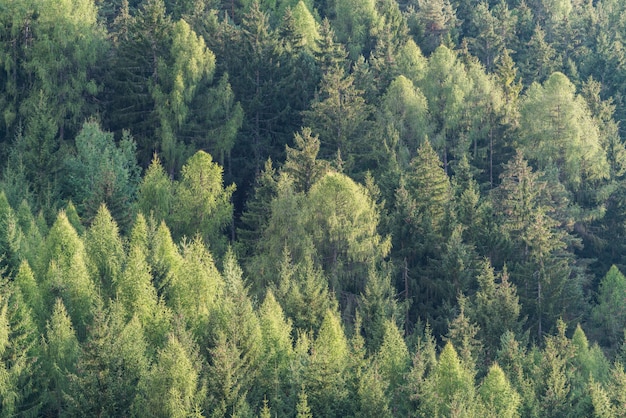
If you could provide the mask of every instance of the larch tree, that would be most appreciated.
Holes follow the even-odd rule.
[[[348,393],[346,386],[346,378],[345,374],[349,349],[348,342],[346,338],[337,313],[328,310],[322,324],[317,337],[313,343],[311,349],[310,362],[305,372],[305,385],[313,414],[319,416],[342,416],[346,405]]]
[[[187,416],[199,416],[206,395],[204,383],[201,377],[201,364],[196,353],[192,351],[174,335],[170,335],[164,347],[159,350],[156,361],[147,373],[143,375],[138,385],[138,394],[132,406],[132,413],[142,415],[182,417]]]
[[[268,290],[258,312],[262,335],[263,355],[262,368],[258,380],[260,384],[255,385],[253,392],[257,398],[262,394],[267,397],[275,413],[284,414],[293,409],[296,401],[295,394],[291,394],[289,382],[292,377],[290,367],[293,350],[293,345],[291,336],[292,326],[291,320],[285,317],[283,310],[271,290]]]
[[[64,212],[60,212],[46,239],[45,249],[42,254],[41,261],[41,277],[44,277],[43,286],[48,296],[47,306],[52,306],[56,298],[61,298],[71,318],[79,340],[84,340],[88,325],[92,320],[94,310],[100,299],[94,282],[87,267],[87,256],[83,242],[69,222]]]
[[[564,74],[553,73],[542,85],[535,83],[529,88],[521,105],[520,133],[521,145],[527,158],[537,163],[542,170],[554,163],[558,168],[561,180],[571,191],[576,191],[586,182],[593,182],[609,177],[609,167],[605,151],[602,146],[598,126],[593,119],[586,103],[582,97],[576,94],[575,87]]]
[[[102,204],[97,212],[93,221],[84,238],[86,254],[88,255],[89,265],[92,275],[102,295],[106,298],[114,298],[115,294],[115,283],[119,280],[125,260],[126,256],[122,239],[120,235],[118,225],[112,217],[106,206]]]
[[[611,268],[601,280],[598,292],[598,304],[592,308],[592,318],[594,326],[598,331],[598,338],[608,347],[616,348],[619,343],[623,338],[623,330],[626,325],[626,311],[623,302],[626,295],[626,278],[614,264]]]
[[[520,397],[509,382],[506,375],[496,362],[490,368],[481,385],[478,390],[479,398],[483,404],[483,412],[485,417],[494,417],[513,418],[519,416],[518,407],[520,403]]]
[[[39,332],[33,319],[30,307],[24,301],[20,289],[4,279],[0,285],[0,350],[0,411],[0,415],[4,416],[27,415],[39,415],[45,396],[41,391],[38,370],[42,363],[40,346],[37,341]]]
[[[71,375],[75,373],[81,351],[80,346],[70,319],[61,299],[57,299],[49,321],[46,326],[46,332],[42,344],[43,355],[45,359],[44,366],[47,373],[46,396],[45,403],[46,409],[55,411],[59,415],[63,414],[69,409],[67,397],[71,392]]]
[[[409,404],[406,400],[404,390],[406,383],[406,378],[410,369],[411,361],[408,349],[400,330],[393,320],[388,320],[385,322],[384,337],[379,350],[374,357],[381,377],[388,385],[385,391],[385,396],[388,400],[391,411],[396,415],[404,413],[408,410]]]
[[[344,175],[337,173],[329,173],[317,182],[311,189],[307,197],[306,212],[306,228],[312,238],[319,262],[330,279],[332,288],[339,292],[343,290],[357,295],[365,289],[363,278],[366,277],[369,266],[378,264],[388,255],[390,248],[390,237],[380,237],[377,231],[380,215],[367,190]]]
[[[146,217],[153,216],[157,222],[170,219],[174,203],[174,185],[165,171],[157,154],[154,155],[151,163],[145,172],[138,188],[138,199],[137,204],[139,209]]]
[[[471,414],[476,407],[475,402],[475,392],[473,370],[469,370],[460,360],[452,344],[448,341],[441,353],[434,369],[425,381],[426,389],[420,407],[420,413],[432,416],[442,415],[443,416]]]
[[[184,236],[191,238],[198,233],[217,255],[222,254],[225,250],[225,239],[222,233],[231,224],[233,215],[233,205],[230,200],[235,189],[234,185],[224,187],[222,175],[224,170],[217,163],[213,162],[211,155],[199,150],[195,155],[190,158],[183,167],[181,181],[177,184],[172,227],[178,237]]]

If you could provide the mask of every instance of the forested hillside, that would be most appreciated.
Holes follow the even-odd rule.
[[[0,416],[409,417],[623,417],[626,410],[626,109],[626,2],[617,0],[1,0],[0,9]]]

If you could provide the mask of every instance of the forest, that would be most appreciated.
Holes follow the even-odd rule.
[[[626,417],[626,200],[626,2],[619,0],[0,0],[0,417],[379,417]]]

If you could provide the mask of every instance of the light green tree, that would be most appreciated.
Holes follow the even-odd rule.
[[[47,378],[45,408],[61,415],[68,411],[67,398],[71,391],[71,375],[76,372],[78,360],[81,350],[70,319],[61,299],[57,299],[49,321],[46,326],[46,333],[42,345],[42,351],[45,359],[44,366]]]
[[[159,350],[156,361],[145,375],[140,379],[138,387],[138,395],[133,404],[132,410],[134,414],[158,417],[178,417],[201,416],[201,411],[206,389],[200,375],[202,367],[196,351],[190,351],[189,344],[184,344],[174,335],[170,335],[164,347]]]
[[[312,412],[316,416],[339,416],[343,415],[348,393],[346,386],[346,370],[349,351],[348,342],[343,331],[340,320],[337,314],[328,310],[323,321],[317,337],[312,345],[309,363],[305,372],[304,381]]]
[[[93,312],[100,299],[94,282],[90,276],[87,264],[87,258],[84,243],[70,224],[64,212],[60,212],[47,237],[45,247],[40,261],[41,277],[45,277],[42,288],[47,296],[47,305],[52,306],[57,297],[61,298],[71,318],[79,340],[85,340],[87,328],[93,316]]]
[[[475,408],[475,391],[473,375],[473,371],[466,368],[459,358],[452,344],[448,341],[441,353],[434,369],[425,381],[424,397],[420,406],[420,412],[425,415],[434,416],[470,415]]]
[[[572,190],[577,191],[585,181],[593,182],[608,177],[609,167],[601,141],[598,126],[593,119],[587,105],[582,97],[576,94],[575,87],[564,74],[558,72],[553,74],[541,85],[535,83],[528,90],[521,104],[520,135],[522,148],[527,158],[538,163],[540,170],[555,164],[559,168],[561,181]]]
[[[225,240],[221,233],[232,223],[233,212],[232,195],[235,189],[234,185],[224,187],[222,177],[223,169],[213,161],[211,156],[203,151],[199,151],[186,162],[182,169],[182,177],[176,188],[176,198],[174,208],[172,227],[178,237],[186,236],[189,238],[199,234],[206,243],[210,245],[216,254],[222,254],[225,250]]]
[[[483,404],[484,410],[484,416],[513,418],[519,416],[518,407],[520,403],[520,397],[509,382],[505,374],[498,364],[494,363],[489,369],[488,373],[485,377],[478,391],[479,396]]]
[[[613,265],[600,282],[598,293],[598,304],[593,307],[592,312],[592,316],[594,325],[598,331],[599,340],[610,347],[616,347],[623,337],[623,330],[626,325],[626,311],[622,302],[626,293],[626,277],[621,273],[617,267]]]
[[[104,204],[102,204],[99,209],[95,217],[84,238],[86,253],[88,256],[90,272],[96,282],[100,292],[106,298],[113,298],[115,294],[114,284],[119,280],[126,257],[122,240],[117,224]]]

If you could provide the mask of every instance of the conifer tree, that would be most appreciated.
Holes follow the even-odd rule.
[[[326,174],[330,170],[330,166],[327,161],[316,159],[320,148],[320,142],[317,136],[312,135],[310,128],[303,128],[301,133],[296,133],[294,137],[296,148],[291,148],[286,144],[286,160],[282,170],[293,178],[296,191],[301,192],[308,193],[312,186]]]
[[[75,139],[76,153],[68,156],[64,162],[64,169],[65,179],[64,188],[65,194],[75,202],[82,218],[89,224],[93,221],[100,207],[104,203],[111,212],[113,217],[125,228],[129,226],[132,219],[131,205],[134,201],[136,189],[139,179],[139,169],[135,158],[136,143],[127,131],[117,145],[112,133],[103,132],[97,122],[91,121],[85,123]]]
[[[224,290],[225,294],[215,320],[217,325],[211,336],[209,375],[210,406],[219,414],[229,413],[234,414],[244,413],[245,409],[249,407],[246,398],[251,391],[253,383],[261,370],[263,358],[263,337],[261,325],[257,314],[253,308],[244,280],[242,271],[233,253],[230,249],[225,256],[223,263]]]
[[[270,158],[265,163],[263,170],[256,176],[254,190],[248,198],[246,202],[245,207],[240,219],[242,226],[237,229],[237,241],[243,248],[239,251],[239,255],[247,268],[248,260],[252,258],[265,229],[268,225],[271,215],[271,205],[273,200],[277,193],[278,180],[276,171]]]
[[[44,297],[41,286],[36,280],[33,272],[29,264],[25,259],[20,264],[20,265],[15,275],[14,280],[15,286],[18,287],[24,299],[24,301],[32,311],[33,318],[37,323],[42,330],[47,312],[44,306]]]
[[[213,257],[206,248],[201,239],[198,238],[182,246],[182,258],[166,284],[165,293],[168,304],[173,310],[184,318],[189,330],[201,341],[206,342],[209,322],[217,309],[219,301],[223,296],[225,285],[214,263]],[[173,258],[178,260],[177,253],[172,253]]]
[[[330,279],[331,286],[336,292],[345,291],[356,295],[365,290],[363,281],[370,265],[376,266],[388,254],[390,247],[390,239],[381,237],[376,230],[380,215],[367,190],[354,182],[347,176],[337,173],[329,173],[314,185],[307,196],[306,213],[306,227],[312,239],[319,262]]]
[[[165,222],[161,221],[154,234],[152,241],[148,259],[153,275],[155,285],[160,295],[171,281],[176,279],[179,267],[184,260],[172,238],[170,231]]]
[[[538,163],[541,170],[553,163],[559,168],[561,181],[573,191],[578,190],[585,181],[595,181],[609,177],[609,166],[606,159],[606,154],[601,145],[598,126],[593,119],[583,98],[576,94],[574,86],[564,74],[558,72],[553,74],[541,85],[535,83],[529,89],[521,105],[521,144],[528,158]]]
[[[174,186],[164,169],[157,154],[154,154],[153,158],[143,177],[138,189],[138,208],[146,217],[153,216],[157,222],[170,219],[170,216],[173,210],[174,200]]]
[[[400,314],[400,308],[397,304],[395,298],[395,290],[391,283],[391,279],[389,275],[384,275],[370,268],[368,274],[368,278],[364,291],[361,295],[361,304],[358,310],[363,319],[363,325],[367,343],[366,343],[369,353],[374,353],[380,348],[389,327],[388,321],[396,321]]]
[[[293,320],[295,329],[306,331],[318,331],[320,327],[328,309],[336,308],[336,300],[329,290],[328,281],[320,267],[315,266],[311,255],[306,255],[302,261],[296,263],[286,247],[281,260],[278,281],[276,285],[276,296],[285,310],[286,315]]]
[[[310,127],[313,133],[320,136],[320,156],[325,159],[330,159],[339,150],[342,154],[343,158],[347,158],[348,171],[357,171],[356,160],[359,154],[369,150],[372,146],[368,143],[369,121],[371,110],[363,97],[363,92],[356,88],[354,75],[346,74],[343,68],[335,66],[325,73],[320,84],[320,92],[318,97],[304,114],[304,123]]]
[[[449,39],[453,39],[455,35],[455,31],[456,27],[459,23],[454,9],[448,0],[419,0],[418,3],[417,17],[420,25],[420,34],[422,39],[421,46],[427,54],[431,53],[438,46],[445,43]]]
[[[394,415],[398,415],[404,413],[408,408],[408,403],[405,398],[406,395],[403,390],[406,383],[406,377],[410,369],[410,358],[408,349],[399,329],[393,321],[387,320],[385,323],[385,329],[384,338],[375,358],[378,366],[378,371],[382,380],[388,384],[385,395],[390,408]]]
[[[293,349],[291,334],[292,328],[291,320],[285,318],[282,308],[275,298],[272,291],[268,290],[263,303],[259,309],[259,318],[262,335],[263,355],[262,368],[258,380],[259,384],[253,389],[253,393],[263,393],[271,402],[276,413],[285,414],[294,404],[296,399],[289,399],[289,381],[292,377],[290,367]]]
[[[308,398],[303,386],[300,391],[298,397],[298,402],[296,406],[297,418],[313,418],[313,415],[309,406],[308,405]]]
[[[509,281],[508,272],[505,270],[496,275],[488,259],[484,259],[477,277],[479,287],[470,304],[468,314],[477,323],[479,340],[483,342],[487,358],[492,358],[505,332],[510,332],[520,336],[524,320],[520,316],[521,307],[519,303],[519,298],[516,293],[516,286]],[[498,321],[493,320],[498,317]]]
[[[316,416],[342,416],[345,410],[348,394],[346,386],[346,369],[349,352],[348,342],[343,331],[340,320],[337,314],[328,309],[316,338],[312,345],[310,362],[305,373],[305,385],[311,404],[312,413]]]
[[[475,389],[473,379],[473,370],[468,369],[458,357],[452,343],[448,342],[445,346],[440,355],[436,366],[425,382],[426,388],[420,408],[421,413],[433,416],[439,415],[446,416],[471,414],[475,407]]]
[[[159,350],[156,361],[145,375],[141,379],[138,386],[138,395],[132,407],[133,413],[141,415],[146,414],[153,416],[173,416],[177,417],[190,416],[199,416],[206,394],[204,384],[201,378],[201,364],[197,354],[192,348],[183,343],[174,335],[170,335],[164,347]]]
[[[598,336],[599,340],[609,347],[616,348],[618,343],[623,337],[623,330],[626,325],[626,313],[623,308],[623,299],[626,292],[626,278],[614,264],[603,278],[600,283],[598,295],[598,304],[593,307],[592,313],[592,317],[594,325],[598,331]]]
[[[86,253],[88,256],[92,276],[95,280],[101,293],[104,298],[113,298],[116,290],[114,284],[119,280],[126,257],[117,224],[104,204],[102,204],[84,238]]]
[[[235,189],[234,185],[224,187],[222,178],[223,168],[213,162],[211,155],[199,150],[186,163],[182,169],[182,179],[177,185],[175,194],[176,198],[172,218],[172,226],[175,236],[181,237],[186,236],[190,238],[197,234],[218,254],[222,254],[225,249],[225,240],[221,233],[232,223],[233,212],[232,195]]]
[[[75,373],[81,351],[71,321],[61,300],[57,299],[49,321],[46,326],[46,332],[42,349],[45,360],[45,369],[47,381],[46,390],[45,408],[59,415],[63,415],[69,408],[67,398],[71,393],[71,375]]]
[[[38,336],[37,326],[32,317],[31,310],[24,301],[20,289],[3,279],[0,286],[0,350],[0,415],[8,417],[18,415],[34,416],[40,413],[43,401],[40,384],[41,374],[40,347],[37,340]]]
[[[496,362],[489,369],[487,376],[484,379],[478,391],[480,398],[483,403],[485,416],[494,417],[512,418],[518,416],[518,407],[520,402],[520,398],[516,391],[511,386],[505,374]]]
[[[43,288],[48,296],[47,306],[51,306],[57,297],[61,298],[71,318],[79,340],[84,340],[88,325],[91,321],[94,308],[98,304],[99,298],[94,281],[90,277],[87,265],[87,258],[84,245],[82,240],[70,224],[64,212],[60,212],[46,239],[45,249],[41,258],[41,274],[45,278]]]

